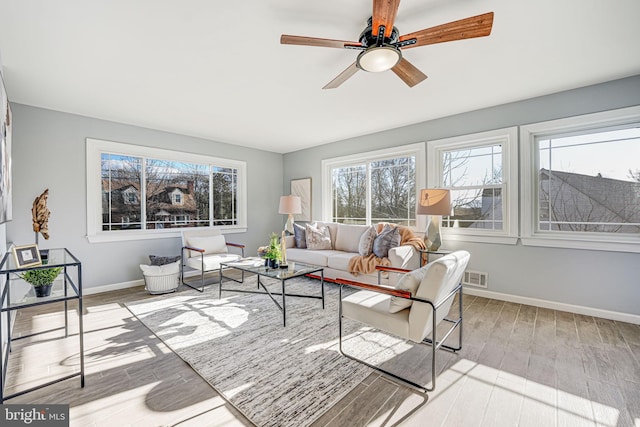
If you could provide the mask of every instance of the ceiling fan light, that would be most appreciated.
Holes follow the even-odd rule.
[[[357,64],[360,69],[370,72],[381,72],[386,71],[394,67],[400,60],[402,56],[400,50],[396,48],[388,46],[382,46],[380,47],[371,47],[360,53],[357,59]]]

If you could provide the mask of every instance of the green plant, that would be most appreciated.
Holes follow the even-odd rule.
[[[40,269],[36,269],[27,271],[21,274],[20,277],[27,282],[33,286],[45,286],[51,284],[60,273],[62,271],[62,267],[53,267],[55,268]]]
[[[278,235],[273,232],[270,237],[270,242],[267,250],[265,256],[266,259],[281,260],[281,248],[279,240]]]

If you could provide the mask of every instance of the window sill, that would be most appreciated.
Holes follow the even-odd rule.
[[[523,246],[549,247],[558,248],[562,248],[616,252],[640,253],[640,239],[631,239],[624,241],[598,241],[582,239],[569,239],[565,237],[543,236],[526,237],[521,239]]]
[[[442,241],[459,241],[463,242],[484,243],[498,244],[511,245],[516,245],[519,237],[505,236],[479,235],[449,234],[442,234]]]
[[[181,237],[180,229],[173,229],[171,230],[138,231],[117,231],[105,232],[89,235],[86,236],[89,243],[101,243],[127,241],[132,241],[149,240],[171,238],[177,238]],[[243,233],[247,231],[247,227],[240,227],[226,228],[221,228],[222,234],[226,234]]]

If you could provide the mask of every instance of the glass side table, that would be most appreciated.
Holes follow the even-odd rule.
[[[452,253],[453,251],[441,249],[435,250],[421,249],[417,250],[421,253],[420,260],[420,267],[424,266],[423,265],[423,258],[422,254],[426,254],[426,258],[427,258],[426,262],[428,263],[429,261],[430,255],[438,255],[443,256]]]
[[[0,343],[6,343],[7,347],[4,357],[0,357],[0,403],[10,399],[74,377],[79,376],[81,387],[84,387],[85,378],[84,369],[83,316],[81,262],[65,248],[48,249],[48,263],[36,266],[24,268],[17,268],[12,252],[8,251],[4,256],[0,265],[0,274],[4,274],[6,278],[0,301]],[[12,338],[11,312],[26,308],[55,303],[64,303],[64,315],[65,319],[64,332],[64,338],[68,338],[68,302],[72,300],[78,300],[79,346],[80,370],[76,372],[30,388],[8,395],[4,394],[5,383],[12,342],[18,340],[54,331],[63,328],[56,328],[44,331]],[[50,296],[36,298],[34,290],[30,289],[26,295],[12,295],[11,289],[13,280],[19,279],[19,274],[31,270],[47,269],[45,268],[62,267],[62,271],[54,283]],[[5,340],[3,333],[5,327],[8,335]]]

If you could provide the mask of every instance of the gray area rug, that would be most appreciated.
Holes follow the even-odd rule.
[[[371,369],[341,355],[338,350],[338,287],[326,283],[325,311],[321,309],[321,300],[302,298],[287,298],[287,327],[282,327],[282,313],[266,295],[223,292],[222,299],[218,300],[218,285],[210,286],[203,293],[188,291],[126,304],[133,314],[250,420],[260,426],[305,426],[312,423],[371,373]],[[387,359],[401,350],[402,342],[381,342],[366,336],[369,332],[354,324],[346,324],[345,329],[354,345],[364,344],[365,352]],[[320,281],[303,278],[287,280],[287,292],[319,295]],[[224,286],[256,289],[255,277],[248,277],[243,284],[230,283]],[[278,291],[281,282],[272,282],[273,291]]]

